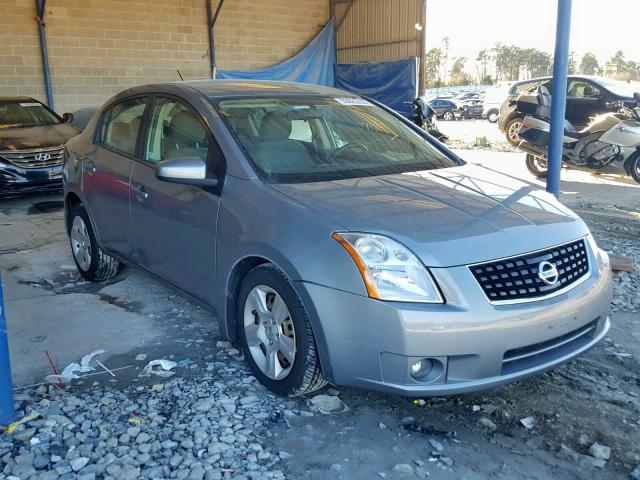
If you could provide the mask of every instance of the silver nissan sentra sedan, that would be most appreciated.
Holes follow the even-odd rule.
[[[241,343],[251,371],[268,388],[282,395],[302,395],[330,383],[413,396],[452,394],[499,386],[555,367],[592,348],[608,331],[612,285],[608,255],[599,249],[582,220],[547,193],[478,166],[471,166],[401,116],[374,102],[345,91],[295,83],[233,81],[199,81],[130,88],[107,101],[82,133],[67,143],[64,173],[66,225],[75,262],[85,280],[103,281],[117,274],[120,261],[142,269],[215,312],[223,336]]]

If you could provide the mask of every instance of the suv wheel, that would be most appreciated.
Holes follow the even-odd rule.
[[[518,147],[520,142],[519,131],[523,122],[523,118],[517,117],[508,122],[505,129],[507,141],[512,145]]]
[[[450,111],[445,111],[443,114],[443,119],[446,121],[450,121],[454,120],[454,113]]]
[[[69,235],[72,254],[78,270],[84,279],[90,281],[103,281],[111,278],[117,274],[119,265],[118,260],[104,253],[97,243],[91,223],[85,208],[81,205],[77,205],[70,210],[69,215]]]
[[[238,299],[237,318],[240,339],[245,356],[251,370],[261,383],[271,390],[282,395],[297,396],[312,392],[324,386],[326,382],[321,371],[315,340],[305,308],[288,280],[280,270],[272,264],[263,264],[250,271],[242,283]]]
[[[498,120],[498,116],[499,114],[497,110],[492,110],[488,112],[487,116],[487,120],[491,123],[496,123]]]

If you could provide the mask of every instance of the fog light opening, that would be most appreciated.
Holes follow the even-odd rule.
[[[411,364],[410,369],[412,378],[416,380],[420,380],[426,377],[431,371],[433,367],[433,362],[429,359],[421,359]]]

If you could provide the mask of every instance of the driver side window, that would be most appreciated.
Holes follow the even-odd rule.
[[[181,157],[197,157],[207,162],[209,150],[209,135],[208,130],[203,124],[199,117],[193,110],[177,100],[166,98],[159,98],[155,101],[145,148],[145,159],[154,163],[158,163],[164,160]]]
[[[567,96],[577,98],[598,98],[600,95],[600,90],[594,85],[588,82],[580,80],[570,80],[568,87]]]

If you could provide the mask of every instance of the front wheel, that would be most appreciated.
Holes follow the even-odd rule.
[[[113,257],[103,252],[97,243],[95,235],[89,217],[85,208],[81,204],[70,209],[69,214],[69,232],[70,244],[73,257],[78,270],[84,279],[88,281],[102,281],[110,279],[117,274],[119,266],[119,261]]]
[[[454,120],[454,113],[450,111],[445,111],[443,114],[443,120],[447,121],[451,121]]]
[[[491,123],[496,123],[498,120],[499,112],[496,110],[492,110],[488,112],[487,116],[487,120]]]
[[[533,175],[538,178],[546,178],[548,171],[548,161],[540,157],[535,156],[531,154],[526,154],[526,166],[529,171]]]
[[[273,264],[263,264],[250,271],[242,283],[238,299],[237,314],[238,332],[246,359],[252,372],[261,383],[274,392],[282,395],[297,396],[312,392],[324,386],[326,382],[322,374],[314,335],[304,306],[286,276]]]

